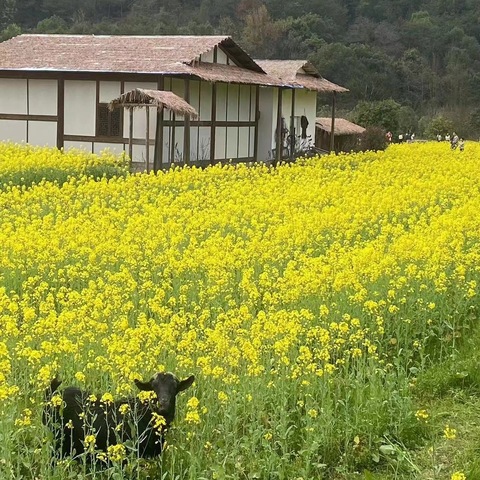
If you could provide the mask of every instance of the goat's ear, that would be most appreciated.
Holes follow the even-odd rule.
[[[55,392],[59,387],[62,383],[61,379],[60,381],[57,375],[51,382],[50,387],[50,389],[51,393]]]
[[[143,382],[137,379],[134,379],[134,382],[137,387],[139,390],[148,391],[152,391],[153,389],[151,382],[152,381],[144,382]]]
[[[190,387],[193,383],[195,379],[194,375],[192,375],[189,377],[179,382],[177,389],[177,393],[178,393],[185,390]]]

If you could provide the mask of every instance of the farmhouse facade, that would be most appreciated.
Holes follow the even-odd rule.
[[[148,157],[159,168],[175,163],[213,163],[226,160],[245,161],[279,159],[293,153],[295,132],[303,132],[307,137],[315,138],[316,97],[318,92],[341,92],[347,90],[322,78],[312,65],[305,61],[287,62],[255,61],[228,36],[105,36],[83,35],[21,35],[0,44],[0,141],[25,142],[36,145],[48,145],[60,148],[82,148],[95,153],[107,148],[119,153],[130,148],[133,162],[142,166]],[[198,114],[195,118],[164,108],[130,109],[108,108],[111,101],[134,89],[172,92],[186,101]],[[286,132],[291,132],[289,141]]]

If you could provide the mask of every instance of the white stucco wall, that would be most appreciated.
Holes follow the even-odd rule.
[[[56,147],[57,141],[57,122],[33,121],[28,121],[28,143],[32,145]]]
[[[146,158],[146,149],[144,145],[133,145],[133,164],[145,164]],[[154,154],[154,147],[152,144],[149,149],[150,158],[149,159],[150,164],[150,168],[153,169]],[[127,149],[128,151],[128,146]]]
[[[252,91],[252,96],[254,100],[255,96],[255,89],[249,86],[245,85],[241,85],[239,93],[240,98],[239,109],[239,120],[242,121],[254,120],[254,109],[255,103],[253,103],[253,110],[251,106],[250,91]]]
[[[64,106],[64,133],[67,135],[76,135],[95,136],[96,112],[96,81],[70,80],[64,81],[65,89]]]
[[[201,160],[210,160],[210,139],[211,127],[201,127],[191,126],[191,140],[190,157],[192,161]]]
[[[215,154],[214,156],[216,160],[221,160],[226,158],[226,127],[216,127],[215,132]]]
[[[31,115],[57,115],[57,101],[58,91],[57,80],[33,79],[28,79],[28,113]]]
[[[238,139],[239,141],[239,129],[236,127],[232,128],[227,128],[227,132],[226,159],[231,160],[229,159],[234,159],[240,157],[238,154],[239,146]]]
[[[239,127],[239,139],[238,137],[239,144],[239,149],[238,154],[240,158],[247,157],[253,155],[253,145],[249,145],[250,141],[250,127]]]
[[[227,84],[218,83],[216,87],[217,94],[216,95],[216,121],[227,121]]]
[[[271,158],[271,153],[274,143],[274,137],[276,117],[276,113],[277,97],[275,89],[267,87],[268,88],[260,88],[259,93],[259,108],[260,112],[259,125],[258,152],[258,161],[265,161]]]
[[[209,63],[213,63],[214,57],[214,49],[212,49],[200,55],[200,61]]]
[[[212,101],[212,84],[205,82],[201,82],[200,93],[200,121],[211,121]]]
[[[184,126],[177,126],[175,129],[175,134],[174,143],[176,146],[174,149],[174,162],[183,161],[184,141]],[[163,163],[169,163],[171,159],[172,131],[173,129],[169,127],[164,127],[163,150]],[[191,142],[191,149],[192,147],[192,139]]]
[[[313,91],[303,90],[298,90],[297,88],[295,96],[295,115],[298,117],[304,115],[307,117],[309,124],[307,128],[307,135],[311,135],[314,144],[315,138],[315,129],[316,109],[317,93]]]
[[[219,48],[217,48],[217,63],[222,64],[227,64],[228,62],[228,58],[226,54]]]
[[[26,142],[27,138],[27,121],[15,120],[0,120],[0,139],[3,141],[10,141],[15,143],[19,143]]]
[[[9,114],[28,114],[27,97],[27,80],[17,79],[0,79],[0,113]]]
[[[115,144],[109,143],[95,142],[93,147],[94,153],[99,153],[102,151],[107,149],[111,151],[112,153],[117,154],[121,154],[124,150],[124,144]],[[127,146],[127,152],[128,150],[128,144]]]
[[[133,137],[137,139],[145,139],[146,133],[146,115],[145,108],[139,108],[133,110]],[[136,88],[147,89],[158,89],[156,82],[125,82],[124,89],[127,92]],[[150,139],[155,138],[156,120],[156,108],[150,108],[149,117],[149,131]],[[129,133],[129,122],[130,115],[128,110],[124,110],[124,137],[128,139]]]
[[[121,82],[115,81],[99,81],[99,103],[108,103],[114,99],[119,97],[121,93]]]
[[[65,141],[64,144],[64,148],[65,150],[76,149],[83,150],[87,152],[92,152],[93,148],[93,146],[92,142],[87,142],[69,141]]]

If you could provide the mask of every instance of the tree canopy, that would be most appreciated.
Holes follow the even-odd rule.
[[[348,88],[350,93],[340,97],[339,110],[347,116],[359,102],[379,102],[390,99],[406,109],[423,125],[441,115],[460,125],[464,135],[477,138],[480,134],[478,116],[480,97],[480,4],[477,0],[307,0],[288,1],[284,0],[0,0],[0,42],[19,33],[148,34],[230,34],[252,57],[284,59],[304,58],[313,62],[323,76]],[[321,98],[320,103],[327,103],[329,98]]]

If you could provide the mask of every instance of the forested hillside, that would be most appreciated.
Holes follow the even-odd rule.
[[[25,32],[50,33],[141,34],[229,34],[255,58],[306,58],[312,61],[325,77],[350,89],[350,93],[340,98],[341,113],[366,123],[378,123],[370,105],[361,102],[375,102],[391,99],[395,101],[372,105],[392,116],[387,124],[382,115],[383,126],[432,134],[443,115],[445,125],[460,130],[463,135],[478,139],[480,128],[480,2],[475,0],[189,0],[0,0],[0,40]]]

